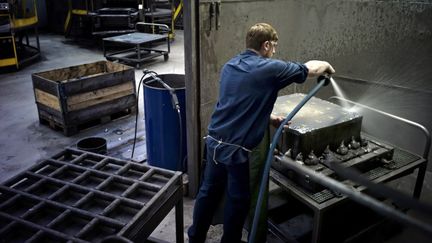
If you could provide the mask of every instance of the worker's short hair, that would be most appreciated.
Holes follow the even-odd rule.
[[[267,41],[278,41],[278,36],[276,30],[270,25],[266,23],[258,23],[249,28],[246,37],[246,48],[250,48],[259,51],[263,42]]]

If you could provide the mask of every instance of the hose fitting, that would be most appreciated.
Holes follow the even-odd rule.
[[[327,86],[330,82],[330,78],[332,77],[328,74],[322,74],[324,75],[320,75],[317,79],[318,84],[319,83],[323,80],[324,80],[324,85],[322,86]]]

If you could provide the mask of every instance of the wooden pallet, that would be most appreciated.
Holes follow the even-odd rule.
[[[131,115],[135,114],[136,110],[136,106],[130,108],[110,114],[99,117],[83,122],[79,124],[69,125],[65,125],[48,116],[43,114],[43,113],[39,115],[39,120],[40,124],[48,126],[54,130],[63,132],[64,136],[71,136],[76,134],[84,130],[91,129],[110,122],[128,117]]]

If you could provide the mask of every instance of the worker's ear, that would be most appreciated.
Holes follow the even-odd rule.
[[[269,51],[270,49],[270,41],[266,41],[262,44],[264,45],[264,49],[265,51]]]

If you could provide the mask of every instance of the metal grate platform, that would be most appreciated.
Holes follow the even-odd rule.
[[[382,167],[378,167],[364,173],[363,176],[371,180],[374,180],[392,172],[393,170],[398,169],[421,158],[415,155],[399,149],[395,149],[393,157],[394,162],[393,169]],[[331,190],[325,189],[321,191],[316,193],[306,193],[309,197],[317,203],[322,203],[326,201],[335,197],[335,195]]]
[[[397,148],[394,149],[393,159],[394,163],[391,168],[389,168],[382,166],[377,167],[363,173],[363,176],[371,180],[379,180],[386,175],[393,174],[395,170],[401,169],[401,168],[422,159],[416,155]],[[303,190],[300,186],[294,183],[291,183],[291,186],[296,188],[301,191],[304,195],[313,200],[316,204],[321,204],[327,201],[336,197],[335,193],[328,189],[324,189],[318,192],[312,192],[307,190]]]
[[[62,242],[66,241],[85,242],[99,241],[105,237],[113,235],[122,236],[131,240],[140,241],[147,238],[157,224],[156,219],[163,219],[172,206],[182,204],[182,191],[181,172],[175,172],[126,161],[92,153],[72,149],[68,149],[52,158],[42,161],[29,169],[0,185],[0,240],[6,242]],[[181,217],[181,224],[183,228],[183,221]]]

